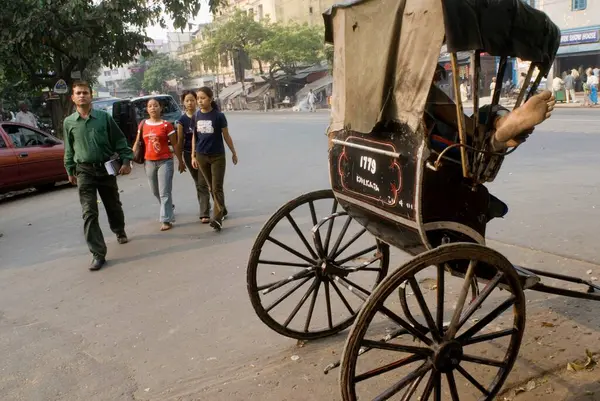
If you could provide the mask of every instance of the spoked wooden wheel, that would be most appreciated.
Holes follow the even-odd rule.
[[[247,272],[247,285],[252,304],[259,318],[273,330],[287,337],[304,340],[326,337],[345,329],[352,324],[366,297],[362,295],[357,297],[356,292],[368,294],[387,274],[389,259],[389,247],[372,236],[341,209],[331,190],[322,190],[305,194],[285,204],[269,219],[258,235],[250,256]]]
[[[502,387],[517,357],[525,327],[525,301],[522,287],[515,269],[501,254],[485,246],[467,243],[457,243],[442,246],[419,255],[382,281],[361,310],[345,344],[340,373],[342,397],[344,401],[367,400],[431,400],[480,400],[491,401]],[[412,290],[412,296],[407,296],[407,302],[418,325],[411,324],[396,296],[399,287],[405,285]],[[468,303],[474,276],[486,285],[472,302]],[[381,339],[383,328],[387,335]],[[451,275],[450,270],[459,276]],[[497,288],[505,291],[492,291]]]

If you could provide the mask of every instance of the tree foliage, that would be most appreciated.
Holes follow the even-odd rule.
[[[35,88],[52,87],[59,78],[65,79],[70,86],[72,82],[71,74],[75,71],[81,71],[83,75],[96,66],[95,60],[107,66],[118,66],[132,61],[137,55],[149,53],[145,43],[151,39],[145,35],[145,28],[154,24],[166,26],[164,15],[173,19],[175,28],[187,28],[188,20],[195,16],[203,4],[215,12],[223,0],[148,0],[144,1],[134,0],[22,0],[3,2],[0,12],[0,63],[6,80],[10,82],[21,82],[24,88]],[[61,96],[63,116],[70,112],[71,106],[68,96]]]
[[[303,24],[293,23],[286,25],[278,23],[269,25],[268,34],[265,40],[250,48],[250,55],[254,58],[258,59],[270,65],[269,73],[271,77],[278,71],[283,71],[287,73],[291,73],[300,65],[314,64],[325,59],[325,49],[323,39],[323,32],[321,28]]]
[[[156,54],[148,60],[149,67],[144,73],[144,77],[142,83],[142,88],[146,91],[150,92],[155,91],[164,91],[166,82],[174,79],[179,80],[187,78],[188,73],[181,61],[175,60],[164,54]]]

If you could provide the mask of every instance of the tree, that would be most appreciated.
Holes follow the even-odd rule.
[[[154,91],[164,91],[166,81],[174,79],[180,80],[188,77],[188,72],[181,61],[172,59],[168,55],[162,54],[157,54],[148,60],[149,68],[145,71],[142,86],[143,89],[149,92]]]
[[[232,58],[237,78],[244,83],[244,70],[253,67],[249,56],[249,52],[251,48],[260,44],[268,36],[268,30],[265,24],[254,20],[254,16],[237,9],[227,20],[215,24],[208,33],[209,37],[202,49],[202,53],[210,65],[216,65],[216,61],[224,54],[229,54]],[[261,59],[257,59],[260,63]]]
[[[69,88],[73,82],[72,73],[79,70],[84,76],[96,57],[103,65],[118,66],[130,62],[140,54],[145,55],[149,53],[145,43],[150,40],[144,32],[145,28],[156,23],[166,27],[164,15],[168,15],[174,22],[175,28],[185,28],[190,16],[196,15],[202,3],[196,0],[102,0],[92,2],[88,0],[23,0],[16,2],[4,2],[0,10],[0,58],[6,80],[10,82],[22,82],[23,87],[37,88],[52,87],[59,78],[65,79]],[[72,107],[69,95],[61,95],[59,111],[56,121],[60,132],[62,121],[71,111]],[[212,12],[216,11],[222,0],[206,0]]]
[[[266,39],[260,43],[250,48],[250,52],[251,56],[269,64],[269,76],[272,81],[276,73],[280,71],[292,74],[299,65],[314,64],[326,59],[323,37],[323,32],[321,28],[312,26],[305,24],[292,23],[287,25],[277,23],[269,25],[269,33]]]

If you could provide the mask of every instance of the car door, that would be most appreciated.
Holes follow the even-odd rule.
[[[126,137],[129,144],[131,146],[135,140],[139,121],[132,103],[128,100],[120,100],[112,104],[112,117]]]
[[[18,159],[15,150],[10,146],[7,138],[0,128],[0,190],[11,187],[19,183],[20,180],[19,173]]]
[[[47,180],[50,178],[60,176],[64,171],[63,163],[64,147],[61,142],[42,132],[21,124],[10,123],[12,124],[2,124],[3,130],[9,138],[16,153],[18,161],[20,179],[24,182],[33,183]],[[55,145],[49,145],[46,140],[50,138],[54,141]]]

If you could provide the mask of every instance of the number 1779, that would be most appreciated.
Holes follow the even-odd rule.
[[[373,174],[375,174],[377,166],[376,161],[376,160],[371,157],[364,156],[360,156],[360,167],[372,173]]]

